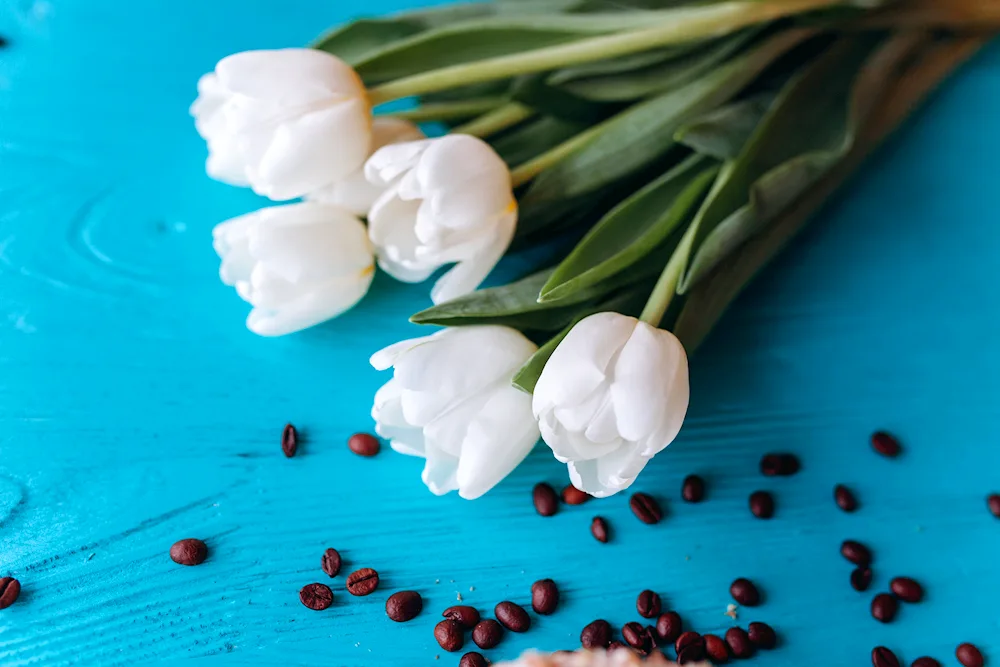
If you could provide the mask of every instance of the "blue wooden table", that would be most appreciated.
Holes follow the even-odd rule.
[[[530,488],[541,479],[563,485],[566,472],[542,448],[494,492],[476,502],[430,496],[419,480],[420,461],[385,451],[373,460],[351,455],[344,443],[352,432],[369,429],[370,396],[385,379],[366,364],[369,353],[416,330],[405,318],[428,303],[428,286],[400,286],[381,276],[360,308],[316,330],[278,340],[259,339],[242,327],[247,307],[219,282],[209,231],[216,222],[260,206],[254,195],[213,182],[203,174],[204,147],[186,113],[197,77],[230,51],[303,44],[324,28],[356,14],[399,10],[404,0],[169,0],[1,0],[0,32],[11,41],[0,57],[0,572],[24,583],[20,601],[0,614],[0,665],[142,665],[181,659],[233,665],[455,665],[431,637],[439,612],[458,598],[488,611],[503,598],[527,603],[531,581],[548,576],[560,582],[565,604],[523,636],[508,636],[490,659],[509,658],[528,648],[576,647],[581,626],[601,616],[619,625],[634,618],[637,591],[653,587],[699,631],[724,632],[730,580],[750,576],[764,589],[765,605],[740,612],[739,623],[767,620],[782,634],[781,650],[757,658],[760,665],[864,665],[874,644],[888,645],[909,660],[928,653],[953,666],[955,644],[971,640],[1000,664],[1000,523],[986,512],[984,497],[1000,487],[1000,311],[997,297],[1000,44],[971,63],[874,159],[853,186],[740,301],[693,363],[693,411],[680,439],[650,465],[635,487],[661,497],[669,517],[657,527],[639,524],[621,496],[539,518],[531,507]],[[331,610],[313,613],[297,601],[300,586],[323,579],[318,558],[328,545],[342,550],[349,569],[371,565],[383,575],[379,592],[365,599],[348,596],[339,577]],[[893,625],[879,625],[868,614],[869,599],[899,573],[924,582],[926,602],[904,607]],[[876,551],[875,584],[866,595],[852,591],[838,545],[848,536],[867,542]],[[386,595],[406,587],[423,593],[426,612],[409,624],[393,624],[383,614]],[[768,449],[798,452],[805,466],[795,478],[764,479],[755,464]],[[180,568],[166,557],[171,542],[190,535],[206,539],[212,555],[200,568]],[[898,432],[907,449],[895,462],[873,455],[866,438],[877,427]],[[746,497],[758,487],[774,491],[779,509],[771,522],[750,517]],[[680,480],[695,471],[709,480],[708,502],[688,506],[679,500]],[[290,420],[308,435],[299,457],[286,461],[277,445],[282,426]],[[841,481],[856,489],[863,507],[853,516],[836,510],[830,490]],[[615,537],[598,545],[587,529],[596,512],[609,518]],[[535,257],[507,261],[500,277],[523,273]]]

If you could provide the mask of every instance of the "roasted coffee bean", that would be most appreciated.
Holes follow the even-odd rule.
[[[760,470],[763,475],[768,476],[792,476],[800,470],[800,460],[793,454],[787,453],[765,454],[760,461]]]
[[[208,553],[207,545],[202,540],[194,538],[187,538],[178,541],[173,544],[170,549],[170,557],[174,562],[182,565],[191,566],[198,565],[205,561]]]
[[[730,656],[729,648],[725,641],[716,635],[710,634],[704,635],[705,647],[705,653],[709,660],[716,664],[721,664],[729,661]]]
[[[462,656],[459,663],[459,667],[487,667],[489,663],[483,655],[477,652],[468,652]]]
[[[889,623],[894,619],[898,609],[898,603],[895,597],[886,593],[880,593],[873,598],[870,610],[873,617],[877,620],[883,623]]]
[[[298,438],[296,429],[290,422],[283,429],[281,437],[281,448],[285,456],[288,458],[294,457],[296,453],[298,445]]]
[[[531,622],[530,616],[527,613],[521,606],[509,601],[503,601],[496,605],[494,611],[496,619],[506,628],[512,632],[521,633],[525,632],[530,628]]]
[[[734,600],[741,605],[749,607],[757,606],[760,602],[760,595],[756,586],[749,580],[745,578],[738,578],[730,585],[730,593]]]
[[[653,625],[648,625],[644,628],[644,632],[646,635],[651,649],[659,648],[660,643],[656,629]]]
[[[679,653],[684,649],[692,645],[699,645],[703,647],[705,642],[704,638],[699,633],[692,631],[688,631],[681,634],[676,641],[674,646],[676,651]]]
[[[835,501],[839,508],[848,513],[853,512],[857,509],[858,505],[856,498],[851,490],[843,485],[837,485],[834,490],[834,495]]]
[[[873,649],[871,655],[871,659],[873,667],[899,667],[900,665],[899,661],[893,652],[887,648],[879,646]]]
[[[558,511],[558,497],[552,487],[546,483],[537,483],[533,489],[533,498],[534,506],[538,514],[545,517],[553,516]]]
[[[591,532],[595,539],[602,543],[606,543],[610,540],[609,533],[609,529],[607,521],[602,517],[593,517],[591,528]]]
[[[0,578],[0,609],[4,609],[11,606],[17,599],[20,593],[21,587],[20,583],[17,579],[10,577]]]
[[[472,639],[477,646],[483,649],[489,649],[493,648],[499,644],[503,635],[503,629],[499,622],[492,619],[484,619],[475,625],[472,632]]]
[[[644,590],[637,596],[636,607],[639,615],[645,618],[655,618],[660,614],[661,608],[661,599],[659,595],[653,591],[649,590]]]
[[[705,482],[699,475],[689,475],[684,480],[682,486],[682,497],[686,502],[693,503],[701,502],[704,498],[705,494]]]
[[[606,620],[598,619],[585,626],[581,632],[580,639],[582,647],[586,649],[591,649],[606,648],[610,645],[612,633],[612,629],[610,625]]]
[[[895,596],[904,602],[913,603],[917,603],[921,601],[923,597],[923,590],[921,585],[913,579],[908,577],[896,577],[890,581],[890,589]]]
[[[300,600],[305,607],[314,610],[325,610],[331,606],[333,599],[333,594],[330,588],[324,584],[318,583],[314,583],[304,586],[299,592]]]
[[[750,640],[757,648],[766,649],[772,649],[776,646],[777,640],[775,632],[768,624],[761,622],[751,622],[748,627],[748,635]]]
[[[754,646],[751,641],[747,632],[738,627],[730,627],[725,634],[725,639],[734,657],[742,659],[752,657],[754,650]]]
[[[444,618],[456,621],[460,625],[465,629],[472,629],[480,622],[481,618],[479,613],[474,607],[463,605],[448,607],[442,614]]]
[[[356,433],[349,438],[348,442],[348,446],[351,451],[359,456],[368,457],[372,457],[378,454],[380,450],[380,442],[375,436],[365,433]]]
[[[935,659],[931,657],[924,656],[919,658],[915,660],[911,663],[911,667],[941,667],[940,662]]]
[[[622,636],[626,643],[633,648],[646,652],[649,648],[648,638],[646,634],[645,629],[642,625],[637,622],[628,622],[622,628]]]
[[[341,568],[342,563],[342,559],[338,551],[332,548],[328,548],[324,552],[321,558],[321,568],[331,578],[336,577]]]
[[[991,494],[987,499],[987,505],[989,510],[994,517],[1000,518],[1000,494]]]
[[[861,567],[867,567],[872,561],[872,555],[869,549],[859,542],[852,540],[846,540],[842,543],[840,551],[843,557],[849,561]]]
[[[867,590],[871,583],[873,575],[871,568],[865,567],[858,567],[851,572],[850,581],[852,587],[859,592],[863,592]]]
[[[671,645],[679,638],[682,633],[682,620],[678,613],[673,611],[669,611],[659,616],[656,625],[656,633],[660,641],[661,645]]]
[[[686,647],[677,653],[677,664],[682,665],[701,661],[705,658],[706,652],[706,648],[704,644],[694,644]]]
[[[438,622],[434,629],[434,636],[439,645],[446,651],[451,652],[455,652],[461,649],[464,643],[464,640],[461,627],[455,622],[448,619]]]
[[[762,519],[769,519],[773,517],[775,508],[774,499],[771,493],[766,491],[756,491],[749,496],[749,507],[752,514],[756,517]]]
[[[977,647],[969,643],[963,643],[956,648],[956,657],[961,664],[965,667],[983,667],[985,662],[982,654]]]
[[[346,586],[349,593],[356,596],[365,596],[370,594],[376,590],[379,583],[379,575],[374,569],[368,568],[362,568],[351,573],[347,579]]]
[[[611,642],[607,648],[607,652],[611,652],[623,649],[629,650],[629,647],[623,643],[616,640],[616,641]]]
[[[892,435],[883,431],[875,432],[871,437],[871,444],[874,450],[881,455],[886,457],[893,458],[899,455],[901,451],[901,447],[899,441]]]
[[[591,498],[591,496],[570,484],[563,488],[561,495],[563,502],[570,505],[578,505],[582,504]]]
[[[630,499],[630,507],[637,518],[644,523],[649,524],[656,524],[662,519],[663,513],[659,504],[653,497],[645,493],[637,492],[632,495]]]
[[[559,592],[555,582],[551,579],[544,579],[535,582],[531,587],[532,601],[532,607],[535,612],[544,615],[549,615],[553,613],[558,606],[559,600]]]
[[[422,598],[418,592],[414,591],[400,591],[390,596],[386,602],[386,612],[390,619],[397,622],[406,622],[416,617],[422,610]]]

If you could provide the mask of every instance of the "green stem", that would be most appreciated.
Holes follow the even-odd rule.
[[[721,36],[749,26],[804,12],[842,4],[843,0],[740,0],[681,9],[669,20],[649,28],[584,39],[571,43],[441,68],[396,80],[371,89],[369,95],[373,105],[407,97],[431,93],[471,84],[503,79],[623,56],[667,45]]]
[[[535,113],[533,109],[516,102],[512,102],[488,112],[481,116],[451,131],[456,134],[466,134],[481,137],[487,137],[513,126],[531,117]]]
[[[415,108],[397,111],[385,115],[417,123],[439,121],[451,121],[472,118],[489,112],[500,107],[507,101],[504,97],[491,97],[439,103],[426,104]]]
[[[511,174],[512,186],[516,188],[532,180],[542,172],[564,159],[598,135],[604,128],[603,124],[599,124],[584,131],[512,170]]]
[[[692,222],[674,251],[656,284],[641,314],[639,319],[655,327],[659,326],[676,293],[676,289],[680,281],[681,276],[686,266],[693,242],[697,225]]]

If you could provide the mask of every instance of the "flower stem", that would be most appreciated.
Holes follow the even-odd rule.
[[[542,172],[564,159],[580,148],[602,132],[604,128],[604,122],[581,132],[560,144],[513,169],[511,173],[512,186],[516,188],[527,183],[532,180]]]
[[[385,115],[417,123],[439,121],[449,121],[473,118],[489,112],[501,107],[507,100],[502,97],[489,97],[449,102],[435,103],[393,112]]]
[[[368,94],[374,105],[406,97],[431,93],[466,85],[502,79],[623,56],[663,46],[725,35],[747,26],[770,21],[786,16],[842,4],[844,0],[738,0],[676,10],[676,16],[650,28],[584,39],[571,43],[441,68],[396,80],[371,89]]]
[[[639,319],[655,327],[659,326],[676,293],[676,289],[687,263],[693,242],[697,226],[692,222],[672,254],[653,290],[641,314]]]
[[[451,133],[472,135],[479,137],[487,137],[513,126],[534,115],[534,110],[517,102],[512,102],[494,109],[471,121],[454,129]]]

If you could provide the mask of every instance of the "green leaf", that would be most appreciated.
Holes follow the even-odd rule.
[[[491,140],[493,147],[509,166],[514,167],[523,163],[577,135],[588,126],[584,123],[575,122],[544,116],[530,120],[515,128]]]
[[[545,74],[521,77],[515,80],[510,92],[511,99],[535,110],[541,114],[587,125],[599,122],[621,108],[621,105],[615,105],[588,100],[557,87],[548,85]]]
[[[686,227],[682,223],[690,219],[719,169],[712,159],[695,154],[639,191],[615,208],[590,231],[556,269],[542,288],[539,299],[543,301],[563,299],[580,290],[591,287],[627,270],[665,244],[673,248],[680,236],[674,233]],[[660,258],[659,267],[663,266],[667,258]],[[665,243],[673,235],[673,243]]]
[[[697,152],[723,160],[733,159],[740,153],[776,97],[776,92],[771,91],[752,96],[714,110],[682,126],[674,135],[675,140]]]
[[[857,132],[900,67],[923,36],[912,33],[894,37],[876,51],[883,36],[870,34],[842,38],[786,85],[738,157],[727,163],[695,220],[696,230],[690,259],[678,291],[684,294],[734,250],[781,212],[851,149]]]

